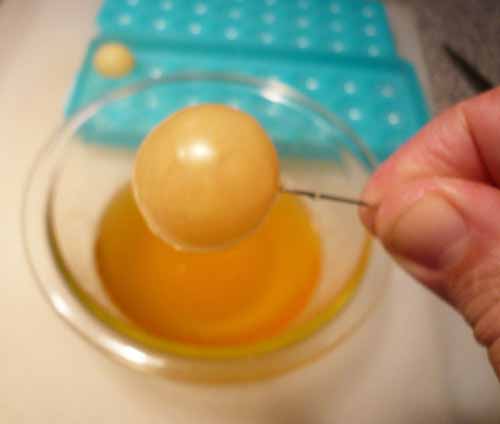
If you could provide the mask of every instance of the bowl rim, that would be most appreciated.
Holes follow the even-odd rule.
[[[30,244],[28,229],[30,196],[33,189],[33,184],[40,166],[58,143],[64,140],[65,134],[72,134],[102,107],[109,103],[158,85],[197,82],[223,82],[251,87],[259,89],[261,95],[268,100],[276,101],[276,96],[293,101],[317,114],[342,132],[354,143],[366,160],[369,167],[376,168],[377,161],[372,153],[359,136],[340,118],[294,88],[273,79],[263,79],[235,73],[221,72],[189,71],[138,81],[112,91],[84,106],[58,127],[38,151],[32,164],[24,186],[21,214],[21,230],[24,250],[31,273],[37,282],[39,288],[57,314],[78,333],[93,345],[121,362],[138,369],[157,372],[166,368],[165,358],[183,361],[201,360],[204,364],[229,361],[240,361],[243,357],[184,357],[171,352],[156,351],[144,346],[137,347],[137,340],[132,340],[135,345],[130,347],[130,339],[101,319],[81,300],[69,286],[68,281],[71,277],[67,275],[64,265],[57,256],[57,251],[49,237],[48,245],[53,259],[68,287],[64,297],[50,290],[39,274]],[[317,333],[330,321],[331,317],[305,336],[272,351],[256,354],[267,355],[301,342],[304,338]],[[85,311],[88,316],[83,319],[67,312],[68,308],[76,306],[74,301],[78,302],[81,310]],[[328,349],[324,349],[324,353],[332,349],[337,343],[333,342]],[[49,193],[46,206],[50,206],[51,193]],[[73,297],[70,306],[67,302],[68,295]],[[46,210],[46,223],[49,223],[48,210]],[[366,317],[360,317],[358,325],[362,323]],[[97,335],[91,336],[100,327]],[[293,367],[299,367],[303,362]]]

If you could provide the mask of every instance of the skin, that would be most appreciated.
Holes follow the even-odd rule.
[[[492,366],[500,380],[500,87],[460,103],[439,115],[383,164],[379,168],[369,182],[362,197],[374,207],[360,209],[360,217],[367,228],[382,241],[385,247],[409,273],[460,312],[473,329],[476,340],[487,348]]]

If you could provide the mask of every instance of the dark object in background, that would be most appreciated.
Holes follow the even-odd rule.
[[[470,63],[457,52],[448,45],[444,45],[443,47],[449,57],[455,66],[461,73],[467,81],[472,88],[478,92],[486,91],[493,88],[494,84],[480,73],[478,69]]]

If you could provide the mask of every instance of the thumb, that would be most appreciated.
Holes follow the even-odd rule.
[[[402,266],[424,284],[451,304],[464,316],[471,325],[478,341],[489,348],[491,362],[500,378],[500,220],[497,213],[500,209],[500,190],[478,183],[446,178],[435,178],[410,183],[387,195],[376,210],[374,220],[374,232]]]
[[[440,116],[383,165],[372,178],[364,194],[364,199],[375,206],[361,210],[361,217],[366,226],[380,239],[386,248],[406,270],[457,309],[471,325],[477,340],[488,348],[491,362],[500,380],[500,189],[498,191],[500,162],[500,121],[499,117],[500,89],[472,100]],[[481,132],[482,128],[487,130],[487,138]],[[483,112],[477,115],[477,107]]]

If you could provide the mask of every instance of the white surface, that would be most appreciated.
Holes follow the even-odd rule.
[[[93,23],[98,1],[92,0],[75,2],[62,0],[28,1],[7,0],[0,4],[0,119],[2,153],[0,157],[1,222],[0,241],[3,251],[0,309],[0,422],[9,424],[30,423],[183,423],[358,423],[500,423],[500,390],[486,359],[484,351],[475,345],[469,330],[459,317],[399,271],[395,273],[391,289],[373,319],[343,347],[314,366],[273,381],[245,386],[216,387],[179,385],[136,373],[113,363],[90,347],[55,316],[35,286],[24,260],[19,233],[19,217],[22,186],[30,163],[37,149],[61,120],[64,99],[93,31]]]

